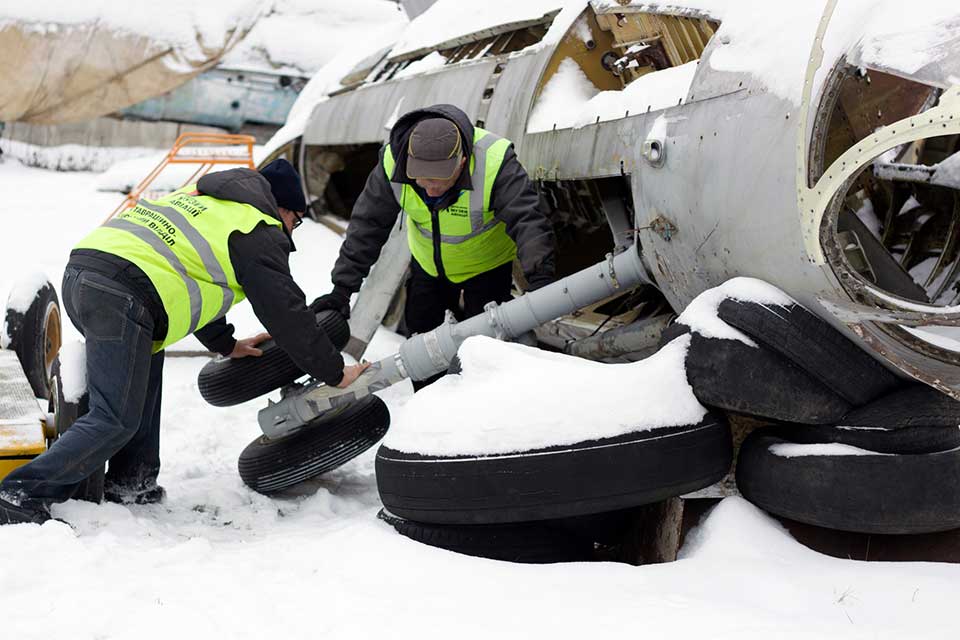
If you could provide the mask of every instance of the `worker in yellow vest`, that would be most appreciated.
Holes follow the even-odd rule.
[[[409,333],[427,332],[442,323],[448,309],[460,320],[480,313],[489,301],[502,302],[511,299],[512,261],[518,258],[530,291],[553,281],[555,268],[555,239],[552,226],[540,206],[539,197],[508,140],[473,125],[465,113],[455,106],[443,104],[406,113],[392,127],[388,143],[381,149],[380,162],[371,173],[352,211],[349,227],[332,273],[333,291],[311,303],[312,310],[334,309],[349,317],[351,295],[359,289],[387,239],[399,213],[403,215],[412,258],[404,318]],[[417,390],[435,378],[413,385]]]
[[[156,201],[142,200],[91,233],[74,248],[64,274],[62,298],[69,317],[85,337],[89,410],[43,454],[8,475],[0,485],[0,524],[50,520],[49,504],[69,499],[78,484],[109,461],[104,490],[106,499],[117,502],[153,503],[164,499],[164,489],[158,485],[161,382],[165,348],[192,333],[210,350],[235,358],[262,355],[255,345],[271,335],[301,369],[331,385],[347,387],[368,365],[345,366],[342,358],[307,307],[304,294],[291,277],[287,258],[294,248],[291,233],[301,222],[306,206],[298,175],[286,160],[276,160],[259,172],[241,168],[208,174],[194,184]],[[256,314],[269,332],[237,341],[224,317],[228,309],[248,296]]]

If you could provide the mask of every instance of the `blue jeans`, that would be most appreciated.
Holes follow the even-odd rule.
[[[89,412],[82,416],[48,450],[26,465],[11,472],[0,485],[0,492],[17,497],[22,501],[43,503],[62,502],[72,497],[77,485],[109,461],[106,484],[137,490],[155,485],[160,466],[159,453],[159,432],[164,352],[152,355],[153,318],[137,297],[117,281],[101,274],[68,265],[64,275],[62,297],[67,314],[86,339],[87,386],[89,394]]]

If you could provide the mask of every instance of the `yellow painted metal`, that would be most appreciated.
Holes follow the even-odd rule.
[[[657,41],[661,43],[672,65],[679,66],[700,58],[707,43],[718,27],[718,23],[699,18],[648,13],[631,13],[627,14],[603,14],[596,16],[600,28],[611,31],[615,40],[614,46],[624,50],[633,45],[651,43]]]
[[[43,425],[38,421],[34,423],[6,423],[0,422],[0,481],[16,468],[27,464],[31,460],[46,450],[46,440],[44,436]]]
[[[10,473],[16,469],[30,462],[34,458],[0,458],[0,482]]]
[[[603,53],[611,50],[614,46],[614,40],[609,30],[604,30],[597,22],[598,17],[588,7],[581,15],[574,24],[584,21],[589,29],[594,46],[590,48],[584,43],[576,29],[571,29],[561,40],[546,67],[539,83],[538,94],[549,82],[557,71],[561,62],[569,58],[576,62],[587,77],[597,89],[604,91],[617,91],[623,88],[623,82],[600,64]]]

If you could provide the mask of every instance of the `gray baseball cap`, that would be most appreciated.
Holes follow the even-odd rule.
[[[453,122],[444,118],[429,118],[421,121],[415,125],[408,141],[407,176],[413,179],[421,178],[425,179],[446,180],[452,177],[458,168],[463,152],[460,131]]]

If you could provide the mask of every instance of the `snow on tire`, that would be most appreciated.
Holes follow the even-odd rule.
[[[24,280],[12,289],[8,297],[5,316],[4,347],[15,351],[35,396],[39,398],[48,398],[50,391],[50,374],[53,363],[61,344],[61,317],[58,297],[52,284],[45,277],[38,275]]]
[[[867,534],[912,534],[936,532],[960,528],[960,449],[920,454],[886,454],[835,443],[797,443],[794,438],[788,439],[784,428],[774,431],[762,428],[749,435],[739,450],[736,475],[738,487],[744,498],[759,507],[778,516],[827,528]]]
[[[382,438],[389,427],[390,415],[385,403],[378,397],[370,395],[324,415],[290,435],[277,439],[261,436],[249,444],[240,455],[238,463],[239,473],[244,483],[257,492],[264,493],[277,492],[341,466],[370,448]]]
[[[589,539],[578,537],[558,527],[542,523],[499,524],[477,525],[439,525],[406,520],[382,508],[377,517],[391,526],[403,536],[426,545],[466,555],[519,563],[541,564],[546,563],[587,561],[592,558],[593,544]]]
[[[257,345],[264,353],[258,357],[234,358],[217,356],[205,365],[198,376],[198,386],[202,397],[211,405],[220,407],[231,406],[256,398],[293,382],[305,374],[273,339]],[[334,311],[322,311],[317,316],[317,322],[338,350],[343,350],[350,337],[349,325],[342,315]]]
[[[425,523],[473,525],[535,521],[604,512],[652,503],[708,486],[726,475],[733,455],[729,426],[722,417],[708,413],[699,424],[636,431],[615,437],[510,453],[475,456],[439,456],[397,451],[381,445],[376,458],[376,473],[379,493],[386,509],[402,518]]]

